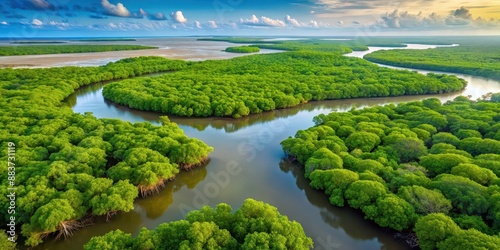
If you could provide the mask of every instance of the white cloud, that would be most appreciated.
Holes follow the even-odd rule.
[[[2,21],[0,24],[4,25],[8,25],[9,24],[5,21]]]
[[[37,26],[42,26],[43,24],[43,22],[38,19],[33,19],[31,23],[32,25]]]
[[[217,29],[218,27],[217,23],[215,21],[211,20],[209,20],[208,23],[208,27],[212,28],[213,29]]]
[[[261,19],[262,23],[268,26],[281,27],[282,27],[286,26],[284,22],[280,20],[276,20],[262,16]]]
[[[341,20],[340,19],[337,23],[340,25],[344,25],[344,22]]]
[[[257,19],[256,15],[251,15],[253,16],[249,19],[244,19],[246,20],[240,19],[240,23],[247,25],[258,25],[260,22],[258,18]]]
[[[228,27],[231,25],[229,23],[225,23],[219,24],[212,20],[210,20],[207,22],[202,24],[201,22],[197,21],[196,21],[193,23],[193,27],[197,29],[216,29]]]
[[[107,0],[101,0],[101,4],[104,9],[104,13],[108,15],[122,17],[129,17],[131,16],[131,12],[121,3],[117,3],[116,5],[112,4]]]
[[[54,27],[55,27],[60,30],[68,30],[66,29],[71,28],[69,23],[61,22],[51,21],[47,24]]]
[[[175,11],[177,12],[172,12],[170,15],[171,19],[175,22],[180,23],[186,23],[188,21],[184,16],[182,12],[183,11]]]
[[[296,27],[300,27],[304,26],[304,24],[299,22],[297,19],[291,18],[288,14],[285,18],[285,23],[292,26]]]
[[[315,14],[316,13],[313,9],[311,12],[310,10],[310,14]]]
[[[117,25],[113,23],[109,23],[108,25],[109,27],[115,29],[119,27]]]
[[[320,27],[319,26],[318,22],[314,20],[312,20],[309,22],[309,26],[316,28]]]
[[[255,16],[257,15],[251,15],[253,16],[249,19],[240,19],[240,24],[250,26],[259,26],[278,27],[285,27],[286,25],[284,21],[276,19],[277,20],[273,19],[263,16],[260,19]]]

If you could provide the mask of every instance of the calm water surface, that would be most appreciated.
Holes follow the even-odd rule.
[[[363,107],[419,100],[430,97],[430,95],[387,98],[374,98],[313,102],[293,108],[252,115],[240,119],[220,118],[189,118],[169,117],[172,121],[178,123],[188,136],[198,138],[215,148],[209,163],[205,166],[189,172],[183,172],[158,195],[135,201],[135,211],[127,213],[120,213],[107,223],[101,218],[97,219],[94,226],[78,231],[71,239],[64,241],[49,241],[39,249],[80,249],[92,236],[105,234],[111,230],[118,229],[135,235],[142,227],[153,228],[164,222],[182,219],[187,211],[199,208],[203,205],[213,206],[224,201],[237,209],[246,198],[252,198],[272,204],[291,219],[300,222],[309,236],[313,238],[316,249],[410,249],[404,243],[395,239],[390,231],[381,228],[372,222],[364,220],[361,213],[353,209],[332,207],[324,193],[310,188],[300,168],[282,160],[283,155],[280,142],[300,130],[313,126],[312,117],[322,113],[347,111],[354,107]],[[102,96],[102,84],[83,88],[75,92],[66,102],[77,113],[91,112],[99,118],[117,118],[132,122],[146,121],[158,124],[158,118],[161,114],[134,110],[105,101]],[[489,92],[500,92],[500,82],[478,77],[455,74],[469,82],[469,86],[461,92],[434,96],[444,101],[450,100],[461,94],[477,98]],[[354,52],[350,56],[361,57],[365,54],[382,48],[372,48],[366,52]],[[410,45],[409,47],[426,48],[430,46]],[[192,56],[199,59],[200,55],[195,51]],[[430,71],[417,70],[423,74]],[[199,42],[199,48],[203,48],[203,43]]]

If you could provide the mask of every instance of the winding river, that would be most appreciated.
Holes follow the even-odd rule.
[[[363,107],[419,100],[432,96],[425,96],[408,96],[388,98],[372,98],[313,102],[296,107],[253,115],[239,119],[221,118],[189,118],[169,117],[172,121],[178,123],[188,136],[198,138],[215,148],[207,165],[189,172],[183,172],[163,190],[157,195],[135,201],[135,211],[119,214],[106,223],[103,218],[97,218],[94,225],[79,231],[70,239],[65,241],[50,240],[40,247],[46,249],[80,249],[92,236],[100,235],[116,229],[135,234],[143,227],[153,228],[164,222],[182,219],[187,211],[199,208],[204,205],[214,206],[219,203],[225,202],[237,209],[247,197],[264,201],[277,207],[281,213],[302,224],[307,234],[314,239],[316,249],[409,249],[405,243],[394,238],[392,232],[381,228],[371,221],[366,221],[361,213],[353,209],[332,207],[324,193],[310,188],[300,168],[283,160],[283,153],[279,142],[301,130],[313,126],[312,117],[322,113],[347,111],[354,107]],[[98,84],[79,89],[65,102],[78,113],[91,112],[99,118],[117,118],[132,122],[148,121],[157,124],[158,118],[161,114],[134,110],[105,101],[101,93],[103,85]],[[468,87],[459,93],[436,95],[431,95],[443,101],[451,100],[459,95],[470,95],[474,100],[489,92],[500,92],[500,82],[461,74],[454,74],[469,81]],[[355,52],[347,55],[361,57],[368,53],[381,49],[389,49],[371,47],[369,51]],[[409,48],[426,48],[434,46],[409,45]],[[431,71],[417,70],[423,74]]]

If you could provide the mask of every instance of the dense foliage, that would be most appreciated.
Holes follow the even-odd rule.
[[[374,52],[367,55],[363,58],[373,62],[405,67],[409,67],[413,68],[461,73],[485,77],[500,80],[500,49],[497,45],[493,46],[465,46],[421,50],[383,50]]]
[[[297,40],[295,41],[281,41],[269,44],[258,44],[252,46],[257,46],[261,48],[267,49],[271,49],[293,51],[302,51],[307,50],[307,51],[330,52],[340,53],[342,54],[349,53],[353,51],[361,51],[368,50],[368,48],[365,44],[359,43],[356,41],[340,40],[342,41],[332,40],[334,41],[326,40]]]
[[[235,47],[229,47],[225,49],[226,52],[239,53],[255,53],[260,51],[260,49],[259,47],[251,46],[239,46]]]
[[[212,148],[197,139],[188,138],[176,124],[172,123],[165,116],[161,121],[163,126],[155,126],[149,123],[131,123],[113,119],[98,119],[90,114],[74,114],[70,108],[62,105],[61,101],[79,87],[92,83],[124,78],[153,72],[178,70],[187,66],[187,62],[157,57],[144,57],[123,60],[100,67],[68,67],[41,69],[0,69],[0,107],[0,139],[2,148],[6,149],[10,141],[15,144],[15,164],[16,210],[14,215],[3,213],[0,222],[5,226],[10,216],[15,216],[16,225],[22,225],[21,232],[27,239],[26,244],[32,246],[39,244],[45,236],[52,234],[67,236],[80,227],[88,214],[103,215],[111,215],[119,211],[129,211],[133,209],[133,202],[140,191],[144,196],[155,191],[182,169],[186,169],[203,163]],[[1,178],[0,207],[4,212],[9,210],[8,188],[11,182],[6,178]],[[8,165],[3,163],[0,172],[2,176],[8,176]],[[1,161],[6,163],[8,155],[6,150],[2,150],[0,154]]]
[[[315,126],[304,131],[298,131],[294,138],[290,137],[281,143],[286,155],[305,167],[305,176],[311,180],[310,184],[313,188],[324,190],[333,205],[338,206],[348,205],[362,211],[367,219],[373,220],[381,226],[408,232],[414,229],[422,249],[453,249],[460,243],[460,249],[493,249],[489,246],[498,246],[500,227],[500,145],[500,103],[488,101],[471,101],[464,97],[460,97],[443,105],[435,98],[403,104],[353,110],[349,112],[320,115],[314,118]]]
[[[28,55],[49,54],[75,53],[98,52],[114,51],[131,50],[154,49],[157,47],[134,45],[25,45],[21,46],[0,46],[0,56]]]
[[[219,61],[206,61],[194,63],[174,73],[156,77],[133,79],[112,83],[104,87],[103,92],[104,97],[117,103],[141,110],[149,110],[183,116],[226,116],[239,117],[254,113],[295,106],[309,101],[356,98],[445,93],[459,90],[465,87],[466,82],[453,76],[430,74],[426,76],[414,72],[397,70],[377,66],[362,59],[346,57],[336,53],[298,51],[263,55],[255,55]]]
[[[199,210],[190,212],[184,220],[177,221],[161,224],[154,230],[142,229],[136,238],[119,230],[113,231],[102,236],[92,238],[83,248],[88,250],[99,249],[103,250],[120,249],[124,250],[133,249],[141,249],[145,250],[156,249],[246,249],[310,249],[313,245],[312,239],[306,236],[301,225],[294,221],[289,221],[287,217],[280,214],[276,208],[268,204],[251,199],[247,199],[241,208],[233,212],[231,207],[225,203],[220,204],[214,209],[206,206]]]

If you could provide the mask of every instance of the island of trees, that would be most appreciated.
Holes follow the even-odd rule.
[[[346,205],[362,211],[367,219],[375,221],[378,225],[403,232],[411,244],[420,246],[422,250],[439,249],[484,249],[496,249],[500,244],[500,156],[500,94],[494,94],[489,101],[471,101],[463,96],[443,105],[435,98],[403,104],[369,108],[342,113],[323,114],[314,118],[315,126],[304,131],[298,131],[294,138],[290,137],[281,143],[286,156],[304,166],[304,173],[313,188],[325,191],[332,205],[341,207]]]
[[[455,47],[449,47],[421,50],[383,50],[374,52],[367,55],[363,58],[373,62],[397,66],[431,70],[453,72],[485,77],[497,80],[500,80],[500,47],[497,45],[466,45]]]
[[[254,113],[295,106],[311,101],[371,97],[378,97],[446,93],[460,90],[466,86],[466,82],[454,76],[431,74],[425,76],[416,72],[397,70],[377,66],[363,59],[346,57],[334,52],[298,51],[261,55],[255,55],[225,60],[212,60],[191,63],[186,67],[173,73],[155,77],[126,80],[112,83],[104,87],[103,94],[106,99],[136,109],[154,111],[182,116],[196,116],[200,117],[219,116],[241,117]],[[339,50],[338,46],[330,44],[331,50]]]
[[[49,54],[77,53],[98,52],[118,51],[129,50],[157,49],[157,47],[146,46],[136,45],[23,45],[21,46],[0,46],[0,56],[30,55]]]
[[[69,237],[76,230],[87,224],[90,215],[109,216],[121,211],[131,211],[134,207],[133,202],[140,195],[149,195],[154,193],[181,170],[195,167],[204,163],[208,155],[213,149],[199,140],[187,137],[180,128],[165,117],[161,118],[161,127],[146,122],[133,124],[115,119],[98,119],[91,114],[76,114],[61,102],[78,88],[88,84],[130,77],[155,72],[177,70],[188,66],[186,62],[158,57],[143,57],[126,59],[100,67],[68,67],[37,69],[0,69],[0,132],[1,144],[0,159],[6,163],[10,160],[14,165],[2,164],[1,171],[3,176],[15,176],[15,178],[1,178],[0,206],[5,212],[13,205],[8,197],[10,187],[16,187],[15,214],[2,213],[0,223],[6,225],[11,221],[10,216],[15,216],[16,225],[28,246],[38,245],[47,237]],[[8,155],[7,147],[15,148],[15,156]],[[2,236],[2,245],[8,246]]]
[[[229,47],[225,49],[226,52],[239,53],[253,53],[260,52],[260,48],[255,46],[238,46],[236,47]]]
[[[313,244],[312,239],[306,236],[301,225],[294,221],[289,221],[287,217],[280,214],[276,208],[268,204],[251,199],[247,199],[241,208],[233,212],[230,206],[223,203],[218,205],[213,209],[207,206],[199,210],[190,212],[184,220],[177,221],[161,224],[155,230],[142,229],[138,236],[134,237],[119,230],[113,231],[102,236],[94,237],[84,246],[85,250],[100,249],[104,250],[121,249],[125,250],[140,249],[146,250],[161,249],[244,249],[288,249],[307,250],[312,248]]]

